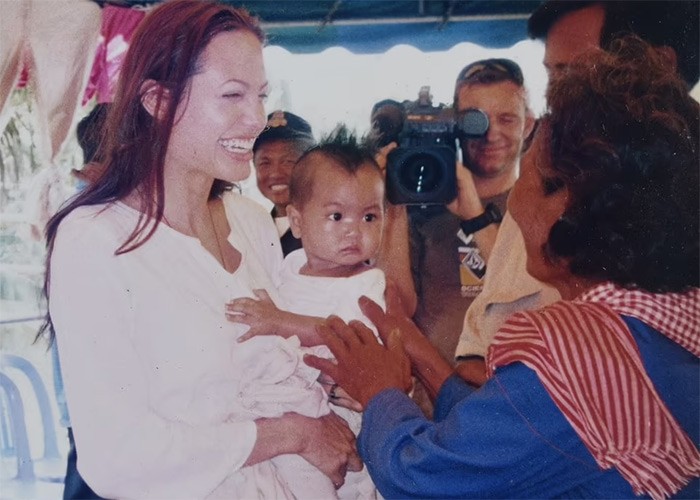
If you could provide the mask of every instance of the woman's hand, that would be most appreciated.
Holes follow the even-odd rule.
[[[299,416],[304,421],[299,423],[299,432],[302,437],[302,448],[298,454],[321,471],[332,480],[337,489],[344,484],[344,479],[347,471],[358,471],[362,470],[363,465],[355,447],[355,437],[345,421],[332,412],[317,419]]]
[[[355,436],[343,419],[332,412],[320,418],[313,418],[294,413],[286,413],[278,418],[262,418],[255,420],[257,435],[255,445],[244,465],[250,466],[284,454],[297,454],[314,466],[331,479],[336,488],[342,486],[347,471],[360,471],[363,465],[355,447]]]
[[[273,302],[266,291],[262,289],[257,289],[253,291],[256,298],[241,297],[232,300],[225,305],[225,313],[228,320],[232,322],[245,324],[250,326],[250,329],[242,336],[237,340],[241,342],[258,335],[279,335],[277,326],[283,313]]]
[[[384,339],[385,345],[380,344],[372,331],[360,321],[351,321],[349,325],[336,316],[330,316],[325,323],[317,327],[319,335],[335,356],[335,361],[325,359],[310,355],[305,356],[305,362],[310,366],[317,368],[329,376],[347,391],[349,395],[360,403],[364,408],[375,395],[388,388],[395,388],[407,392],[412,386],[410,363],[398,338],[398,331],[389,333]]]
[[[359,412],[363,411],[363,408],[359,402],[350,397],[348,393],[343,389],[332,379],[327,375],[321,373],[318,378],[319,383],[320,383],[329,396],[329,402],[337,406],[342,407]]]
[[[422,333],[415,324],[405,313],[395,287],[388,283],[385,295],[387,307],[386,312],[377,304],[366,297],[360,298],[359,303],[361,309],[376,327],[379,335],[386,344],[392,336],[400,343],[410,359],[414,374],[419,378],[425,387],[430,397],[434,401],[443,383],[453,372],[451,365],[445,361],[437,350]]]
[[[413,362],[413,354],[422,349],[428,349],[433,348],[431,344],[406,313],[402,303],[402,299],[396,286],[393,282],[388,280],[385,293],[386,311],[369,298],[362,296],[358,301],[360,308],[365,316],[374,324],[382,341],[387,345],[389,334],[396,334],[407,354]]]

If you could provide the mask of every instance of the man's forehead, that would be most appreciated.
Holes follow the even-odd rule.
[[[463,111],[472,107],[486,104],[485,100],[493,104],[498,104],[502,107],[512,104],[525,104],[527,107],[527,93],[524,87],[519,86],[513,82],[508,80],[485,84],[481,83],[464,85],[459,89],[457,96],[457,111]]]
[[[599,46],[601,34],[605,19],[605,8],[599,4],[594,4],[587,7],[568,13],[554,23],[548,32],[545,43],[545,53],[544,64],[550,70],[555,69],[569,63],[580,54],[591,48]]]

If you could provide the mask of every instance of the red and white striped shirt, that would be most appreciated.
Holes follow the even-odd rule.
[[[520,361],[535,371],[553,400],[579,435],[601,467],[606,469],[615,466],[637,494],[645,493],[655,498],[664,498],[676,492],[692,478],[700,475],[700,452],[669,411],[645,371],[635,340],[621,315],[637,318],[694,354],[700,357],[700,288],[686,293],[655,294],[620,288],[611,283],[604,283],[589,290],[573,301],[561,301],[540,310],[517,313],[510,318],[497,334],[489,350],[487,361],[489,377],[497,367]]]

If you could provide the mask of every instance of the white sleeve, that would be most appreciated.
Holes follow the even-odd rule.
[[[216,422],[206,425],[193,426],[161,417],[152,408],[143,367],[145,353],[136,351],[133,339],[142,333],[133,329],[133,305],[129,290],[129,272],[113,254],[118,242],[94,220],[82,220],[71,217],[60,225],[51,259],[50,310],[56,332],[69,407],[79,455],[78,468],[88,483],[99,495],[109,498],[148,498],[205,497],[230,475],[242,466],[256,442],[256,427],[253,421],[234,423]]]

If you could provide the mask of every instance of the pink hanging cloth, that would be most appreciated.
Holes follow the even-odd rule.
[[[120,68],[126,54],[129,43],[138,25],[147,13],[142,10],[107,5],[103,8],[100,38],[88,84],[83,99],[83,106],[96,95],[97,103],[108,103],[113,101]]]

